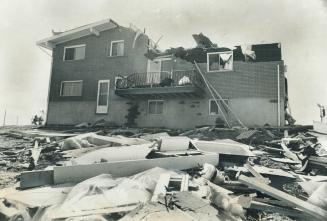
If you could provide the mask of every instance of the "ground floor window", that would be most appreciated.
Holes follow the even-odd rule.
[[[214,99],[210,99],[209,102],[209,114],[212,115],[216,115],[220,114],[220,112],[219,108],[220,107],[223,111],[225,112],[229,111],[228,110],[225,104],[224,105],[224,101],[228,106],[229,104],[228,99],[222,99],[224,100],[218,99],[215,101]],[[219,107],[218,107],[217,104],[218,103],[219,105]]]
[[[151,114],[162,114],[163,112],[163,107],[164,101],[162,100],[149,100],[148,103],[148,113]]]
[[[82,96],[82,88],[83,82],[82,80],[79,80],[75,81],[62,81],[61,84],[60,96]]]

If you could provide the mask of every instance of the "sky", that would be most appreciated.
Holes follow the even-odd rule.
[[[51,51],[39,49],[35,41],[51,36],[51,30],[63,31],[104,19],[110,18],[123,26],[127,26],[131,23],[142,29],[155,41],[162,37],[158,45],[163,49],[180,46],[186,47],[194,47],[195,43],[191,35],[195,33],[203,33],[220,46],[230,46],[248,43],[281,42],[283,59],[287,67],[287,75],[289,86],[289,96],[292,114],[299,124],[312,124],[312,120],[319,120],[319,112],[317,102],[327,106],[327,75],[326,68],[327,56],[325,50],[327,46],[327,0],[188,0],[68,0],[0,0],[0,124],[2,124],[5,110],[7,111],[6,124],[29,124],[33,115],[38,113],[42,110],[46,110],[51,61]]]

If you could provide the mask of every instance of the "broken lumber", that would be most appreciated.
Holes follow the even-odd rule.
[[[20,187],[23,188],[35,187],[44,185],[64,183],[76,183],[101,174],[110,174],[116,177],[121,177],[133,175],[139,172],[141,172],[154,167],[161,167],[167,169],[171,169],[184,170],[196,167],[205,163],[209,163],[217,166],[220,157],[216,154],[205,154],[203,155],[171,157],[149,159],[121,161],[92,164],[69,166],[62,166],[56,167],[52,170],[46,170],[26,172],[22,172],[21,175]]]
[[[251,203],[250,208],[256,210],[264,211],[266,212],[279,213],[284,215],[296,218],[302,218],[306,215],[303,212],[303,211],[293,208],[289,208],[278,206],[256,201],[251,201]]]
[[[119,177],[130,176],[148,169],[155,167],[160,167],[166,169],[171,169],[184,170],[196,167],[205,163],[209,163],[214,165],[218,165],[218,158],[219,158],[217,154],[203,154],[205,155],[187,156],[171,157],[140,160],[134,160],[111,162],[95,164],[80,165],[70,166],[54,167],[54,183],[56,184],[73,182],[74,183],[80,182],[89,178],[102,174],[110,174],[115,177]]]
[[[33,187],[46,185],[53,184],[53,170],[37,170],[35,171],[30,171],[22,172],[20,178],[20,188],[24,189],[27,188]]]
[[[244,184],[259,191],[269,195],[279,200],[284,201],[295,207],[300,209],[304,211],[303,212],[308,214],[318,219],[319,220],[326,220],[327,216],[327,211],[324,210],[312,204],[305,201],[299,199],[284,192],[274,188],[264,183],[260,182],[258,182],[256,178],[252,178],[242,175],[239,177],[239,181]]]
[[[168,173],[164,173],[162,174],[161,174],[157,182],[155,189],[153,193],[153,195],[151,199],[152,202],[158,202],[160,196],[162,196],[162,197],[166,195],[167,190],[166,188],[168,187],[170,179],[170,174]]]
[[[255,177],[262,182],[268,184],[270,183],[270,180],[269,179],[264,177],[258,172],[248,163],[244,164],[244,167]]]

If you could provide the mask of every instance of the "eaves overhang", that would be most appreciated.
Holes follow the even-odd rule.
[[[51,50],[58,44],[62,43],[76,39],[86,36],[91,35],[96,35],[96,36],[100,35],[100,32],[118,27],[119,26],[116,22],[111,19],[107,19],[103,20],[86,25],[57,34],[53,36],[40,40],[36,42],[37,45]]]

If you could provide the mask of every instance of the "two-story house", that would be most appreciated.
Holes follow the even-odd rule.
[[[130,117],[140,127],[192,128],[203,125],[215,125],[218,118],[232,119],[229,109],[247,126],[261,125],[283,126],[285,121],[285,90],[284,63],[281,57],[281,47],[280,43],[237,46],[231,49],[218,47],[212,43],[203,34],[193,36],[197,43],[196,47],[191,49],[177,48],[160,52],[154,48],[148,36],[137,28],[129,27],[122,27],[112,20],[108,19],[57,34],[37,42],[39,46],[52,50],[52,63],[46,124],[51,125],[72,125],[84,122],[93,122],[102,118],[120,125],[128,124]],[[206,81],[219,93],[222,99],[213,96]]]

